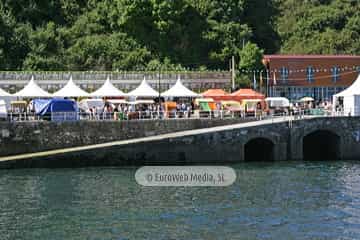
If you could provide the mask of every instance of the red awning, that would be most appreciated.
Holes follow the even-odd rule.
[[[262,94],[253,90],[254,89],[241,89],[235,92],[230,94],[233,98],[235,100],[242,101],[240,100],[247,99],[265,99],[265,95]]]
[[[208,89],[208,90],[202,93],[201,95],[205,97],[212,96],[221,96],[228,95],[228,93],[221,89]]]
[[[208,90],[202,93],[201,95],[204,97],[208,98],[212,98],[216,101],[226,100],[230,99],[230,94],[221,89],[208,89]]]
[[[253,97],[257,97],[261,98],[265,97],[264,95],[258,92],[257,92],[252,89],[241,89],[233,93],[231,93],[231,96],[235,96],[248,97],[248,96]]]

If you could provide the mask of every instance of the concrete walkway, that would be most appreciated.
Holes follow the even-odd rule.
[[[208,133],[237,129],[277,123],[290,122],[294,120],[294,117],[286,116],[288,117],[279,117],[268,119],[249,122],[230,125],[209,128],[190,130],[159,135],[141,138],[132,139],[128,140],[123,140],[91,145],[51,150],[39,152],[23,154],[8,156],[0,157],[0,162],[18,160],[37,157],[42,157],[74,152],[97,149],[102,148],[132,144],[161,140],[182,137],[198,135]],[[304,119],[315,118],[314,116],[306,116],[307,117]]]

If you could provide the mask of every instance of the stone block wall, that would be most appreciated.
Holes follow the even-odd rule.
[[[25,153],[29,153],[71,147],[110,142],[113,141],[131,139],[187,130],[212,127],[237,123],[244,121],[243,119],[177,119],[179,120],[172,119],[170,120],[152,120],[110,121],[83,121],[58,123],[45,121],[39,122],[0,122],[0,156],[5,156]]]
[[[229,71],[199,72],[163,72],[159,74],[159,72],[90,72],[0,72],[0,87],[12,93],[13,93],[21,89],[31,78],[33,76],[38,85],[49,92],[53,92],[64,86],[71,76],[76,84],[88,91],[93,91],[100,87],[105,81],[109,77],[112,83],[117,87],[126,92],[133,89],[138,86],[143,79],[145,77],[149,84],[156,89],[160,88],[161,91],[166,90],[174,84],[179,77],[180,77],[184,85],[196,91],[211,88],[231,88],[231,75]]]
[[[169,165],[174,164],[224,164],[243,162],[245,145],[250,141],[257,138],[265,138],[273,143],[274,160],[303,160],[303,139],[309,134],[318,131],[328,131],[339,137],[339,160],[360,160],[360,117],[324,117],[322,118],[304,119],[295,121],[291,124],[284,122],[245,127],[241,126],[230,126],[226,129],[216,130],[207,129],[197,134],[180,135],[173,137],[127,144],[110,146],[91,150],[86,150],[38,158],[1,162],[0,167],[59,167],[132,165],[155,164]],[[0,156],[77,146],[150,136],[179,131],[233,124],[244,121],[240,119],[218,120],[200,119],[186,120],[157,121],[100,122],[84,122],[64,123],[60,124],[47,122],[35,123],[0,123]],[[259,151],[264,150],[259,145]]]

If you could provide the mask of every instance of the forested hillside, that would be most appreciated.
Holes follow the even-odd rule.
[[[360,0],[181,0],[15,0],[0,0],[0,70],[156,70],[160,66],[165,69],[228,69],[230,59],[232,55],[242,60],[238,66],[245,67],[256,67],[259,63],[262,53],[315,53],[360,54]]]

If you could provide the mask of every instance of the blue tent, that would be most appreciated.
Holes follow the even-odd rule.
[[[39,115],[43,115],[39,113],[48,105],[51,100],[52,99],[35,99],[31,101],[30,104],[32,104],[32,108],[38,116]]]
[[[37,99],[33,100],[33,106],[36,114],[41,116],[50,115],[51,115],[51,120],[54,121],[60,121],[77,120],[77,114],[78,110],[76,102],[71,100],[65,99]]]

